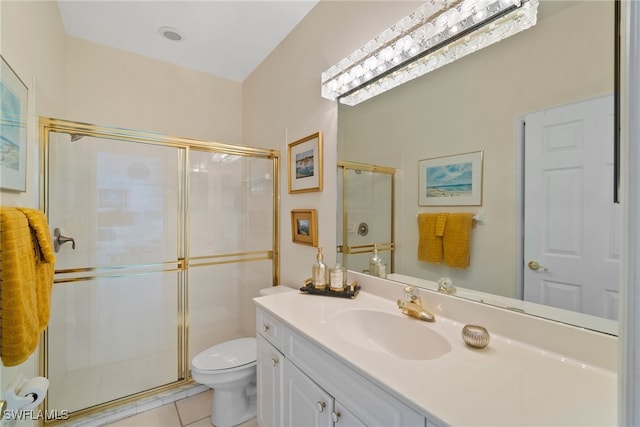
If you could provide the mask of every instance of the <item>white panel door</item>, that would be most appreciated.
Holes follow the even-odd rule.
[[[619,204],[613,204],[613,97],[607,96],[526,115],[525,135],[524,284],[524,300],[617,320],[621,212]]]

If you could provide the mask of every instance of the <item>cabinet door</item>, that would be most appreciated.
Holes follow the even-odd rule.
[[[283,402],[283,410],[284,426],[289,427],[333,427],[332,414],[333,408],[333,398],[303,373],[287,359],[284,359],[284,370],[283,383],[284,387]]]
[[[334,406],[334,410],[332,413],[332,419],[336,427],[367,427],[367,425],[360,420],[336,400]]]
[[[282,411],[281,407],[282,397],[282,381],[283,367],[282,363],[284,356],[274,347],[265,340],[261,335],[257,335],[257,418],[258,424],[262,427],[280,427],[282,424]]]

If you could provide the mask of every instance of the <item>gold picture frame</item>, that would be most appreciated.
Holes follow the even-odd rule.
[[[315,209],[293,209],[291,213],[292,241],[295,243],[303,244],[317,247],[318,241],[317,213]]]
[[[288,190],[290,194],[307,192],[322,191],[323,178],[322,143],[322,134],[320,131],[298,140],[288,145]]]

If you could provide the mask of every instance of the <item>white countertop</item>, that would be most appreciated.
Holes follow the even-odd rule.
[[[443,421],[452,426],[497,426],[501,425],[570,426],[586,425],[613,426],[617,424],[617,373],[570,359],[558,354],[492,333],[489,346],[480,350],[470,348],[460,339],[463,324],[439,315],[434,323],[423,322],[403,316],[393,301],[362,291],[354,300],[302,294],[291,292],[256,298],[255,303],[321,346],[392,394],[429,418]],[[336,333],[331,318],[338,313],[353,309],[365,309],[381,311],[415,322],[444,336],[451,344],[451,351],[434,360],[403,360],[381,350],[365,349],[354,341],[346,339]]]

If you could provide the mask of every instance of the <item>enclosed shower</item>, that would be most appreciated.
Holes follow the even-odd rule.
[[[50,323],[44,339],[41,370],[52,382],[46,403],[48,409],[65,409],[75,416],[189,383],[189,357],[217,343],[254,334],[255,320],[252,298],[258,294],[258,289],[278,283],[278,186],[279,152],[43,118],[40,122],[42,178],[41,205],[47,214],[57,254]]]

